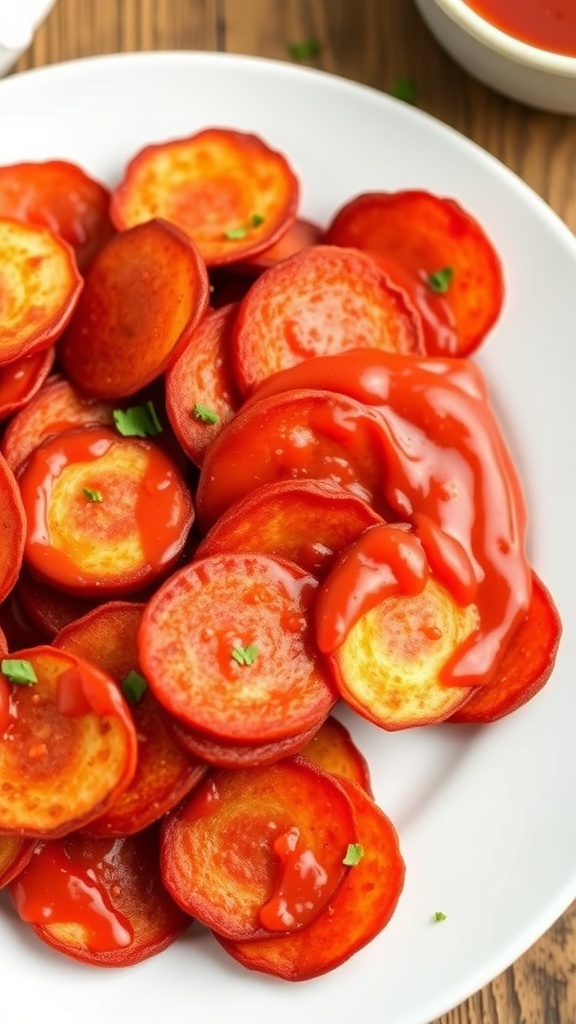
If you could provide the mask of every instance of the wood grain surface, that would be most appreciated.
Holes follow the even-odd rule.
[[[308,63],[388,92],[400,76],[410,76],[417,88],[417,105],[471,138],[500,159],[530,184],[571,227],[576,230],[576,119],[537,112],[507,100],[476,83],[443,53],[424,25],[410,0],[61,0],[38,32],[30,51],[19,61],[15,73],[35,66],[99,53],[151,49],[223,50],[289,60],[288,44],[315,37],[322,43],[319,56]],[[433,1024],[576,1024],[576,904],[531,949],[499,978]]]

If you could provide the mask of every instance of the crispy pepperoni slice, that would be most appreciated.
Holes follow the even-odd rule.
[[[190,918],[168,895],[160,877],[158,831],[152,828],[132,836],[117,838],[98,838],[79,833],[38,844],[27,866],[10,885],[10,895],[20,917],[29,924],[40,940],[57,951],[82,962],[101,967],[126,967],[140,962],[162,951],[174,942],[189,926]]]
[[[254,255],[274,244],[294,221],[299,197],[299,183],[286,158],[256,136],[227,128],[213,127],[184,138],[147,146],[130,161],[123,179],[112,194],[111,215],[116,227],[124,229],[158,216],[176,224],[194,240],[208,266],[227,264]]]
[[[309,612],[317,581],[295,564],[260,554],[236,553],[198,559],[177,572],[156,591],[145,608],[139,635],[139,659],[144,673],[160,702],[177,718],[190,727],[233,742],[261,744],[292,736],[319,722],[333,706],[335,695],[310,633]]]
[[[175,226],[160,220],[154,220],[115,235],[99,252],[88,272],[83,293],[69,327],[59,345],[59,354],[63,367],[73,383],[89,394],[103,398],[116,398],[134,394],[160,376],[170,360],[185,344],[189,336],[206,311],[208,296],[208,281],[206,269],[196,246]]]

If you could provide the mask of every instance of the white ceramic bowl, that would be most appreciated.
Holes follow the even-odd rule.
[[[54,0],[0,0],[0,76],[6,74],[31,44],[36,30],[54,4]]]
[[[469,72],[490,87],[514,99],[540,109],[566,114],[576,113],[576,57],[564,56],[526,44],[496,28],[473,11],[464,0],[415,0],[416,5],[432,33],[451,56]]]

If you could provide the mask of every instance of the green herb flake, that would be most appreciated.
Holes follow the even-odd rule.
[[[408,76],[401,76],[393,82],[390,88],[390,94],[396,98],[412,105],[417,103],[418,96],[416,87],[413,79]]]
[[[320,56],[322,48],[322,44],[316,37],[311,37],[300,42],[295,42],[287,44],[287,49],[290,56],[294,59],[300,61],[312,60]]]
[[[103,498],[102,493],[96,490],[86,487],[83,488],[83,493],[86,498],[89,502],[93,502],[97,503],[102,502]]]
[[[162,427],[152,401],[148,401],[145,405],[132,407],[125,410],[117,409],[113,411],[113,418],[118,432],[124,436],[132,436],[141,437],[156,436],[162,433]]]
[[[224,237],[228,240],[239,240],[243,239],[247,236],[250,229],[258,227],[264,222],[265,218],[260,213],[253,213],[250,217],[249,222],[232,228],[227,229],[224,233]]]
[[[358,843],[349,843],[347,849],[347,850],[342,862],[346,866],[356,866],[364,856],[364,850],[362,844]]]
[[[248,228],[245,226],[240,226],[233,228],[229,229],[224,232],[224,237],[228,240],[239,240],[245,238],[248,232]]]
[[[5,677],[11,682],[15,684],[31,686],[37,682],[37,677],[34,669],[32,665],[29,661],[22,659],[3,659],[0,663],[0,670]]]
[[[442,922],[446,920],[447,916],[444,912],[440,911],[436,911],[433,916],[434,921],[437,922]]]
[[[445,294],[449,289],[454,275],[454,271],[452,267],[448,266],[428,275],[428,284],[431,290],[438,294]]]
[[[131,670],[122,682],[121,687],[122,692],[127,701],[132,704],[137,704],[141,699],[148,685],[145,679],[135,670]]]
[[[240,665],[252,665],[256,660],[259,653],[257,645],[253,644],[245,646],[234,647],[231,651],[231,658]]]
[[[216,424],[219,422],[220,418],[218,414],[210,408],[199,403],[195,403],[192,410],[192,414],[195,419],[206,424]]]

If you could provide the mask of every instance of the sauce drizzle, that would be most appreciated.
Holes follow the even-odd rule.
[[[313,851],[304,844],[297,826],[278,836],[274,842],[274,851],[280,861],[280,865],[275,890],[269,901],[261,909],[259,915],[261,924],[270,931],[290,932],[303,927],[316,917],[333,891],[335,884],[323,866],[318,862]]]
[[[428,563],[421,543],[414,535],[400,525],[385,525],[368,528],[347,551],[320,588],[315,609],[317,643],[323,653],[329,654],[335,651],[361,617],[387,597],[397,594],[419,594],[423,589],[429,574]]]
[[[416,527],[436,572],[459,603],[466,604],[473,596],[479,612],[479,626],[463,644],[443,670],[442,679],[447,685],[472,686],[488,682],[502,653],[529,607],[531,592],[531,572],[525,551],[526,513],[520,481],[487,398],[487,390],[480,370],[466,359],[424,358],[367,350],[353,350],[343,354],[314,358],[271,376],[253,395],[251,402],[288,390],[321,388],[342,393],[366,404],[365,417],[373,429],[365,434],[377,450],[381,467],[381,498],[397,519]]]
[[[57,924],[78,924],[83,928],[85,945],[93,952],[107,952],[129,946],[133,939],[133,930],[128,919],[114,908],[103,880],[109,868],[102,862],[95,867],[83,868],[68,857],[60,842],[52,842],[39,845],[28,865],[12,884],[11,893],[17,911],[22,920],[41,926]]]

